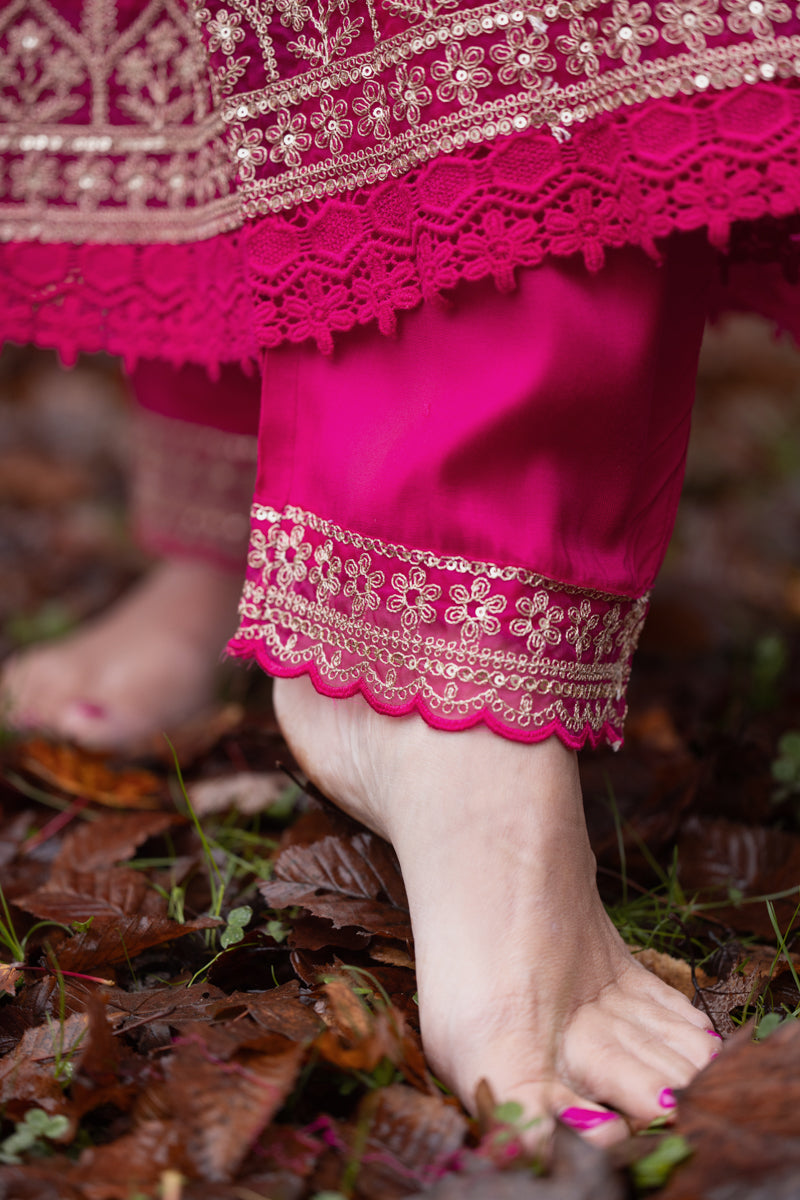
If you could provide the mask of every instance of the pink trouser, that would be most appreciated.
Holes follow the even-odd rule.
[[[138,541],[148,552],[159,555],[201,558],[233,571],[243,570],[248,538],[248,517],[256,465],[260,383],[257,373],[249,376],[238,366],[224,364],[213,381],[203,367],[191,365],[180,367],[156,360],[141,360],[128,374],[137,412],[131,488],[133,521]]]
[[[681,486],[699,348],[714,270],[714,257],[702,237],[672,240],[660,267],[635,248],[613,252],[601,273],[591,275],[577,260],[555,261],[519,274],[517,290],[502,295],[490,282],[461,288],[448,308],[427,304],[406,315],[394,339],[367,328],[342,338],[330,357],[308,344],[271,351],[264,364],[258,476],[241,625],[229,649],[279,676],[310,674],[317,688],[332,697],[362,693],[376,709],[396,715],[416,710],[438,728],[460,729],[482,721],[506,736],[530,742],[555,733],[572,746],[621,737],[626,682],[647,598],[670,536]]]

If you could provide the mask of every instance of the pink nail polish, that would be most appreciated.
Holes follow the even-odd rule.
[[[612,1120],[619,1120],[618,1114],[606,1110],[585,1109],[578,1107],[570,1107],[560,1113],[559,1118],[563,1123],[578,1131],[587,1131],[598,1127]]]
[[[715,1031],[710,1029],[706,1031],[708,1035],[718,1039],[722,1041],[721,1035]]]
[[[107,717],[107,711],[105,707],[96,703],[87,701],[77,701],[74,706],[75,710],[82,716],[92,720],[100,720]]]
[[[713,1060],[719,1057],[719,1052],[715,1052],[711,1054],[710,1059],[711,1060]]]
[[[662,1090],[659,1096],[659,1105],[665,1109],[671,1109],[676,1107],[676,1100],[673,1091],[669,1087]]]

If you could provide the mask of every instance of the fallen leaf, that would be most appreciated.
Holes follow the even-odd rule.
[[[141,844],[184,821],[179,815],[162,812],[132,814],[108,813],[100,820],[88,822],[65,836],[54,862],[54,871],[69,868],[86,872],[108,867],[130,859]]]
[[[372,833],[361,832],[348,839],[337,836],[327,836],[308,845],[290,845],[275,860],[273,878],[259,888],[269,906],[280,908],[297,905],[307,908],[312,914],[332,921],[334,927],[359,926],[378,936],[410,940],[411,932],[407,900],[396,856],[385,842]]]
[[[217,778],[201,780],[189,785],[188,792],[193,807],[198,816],[221,812],[233,807],[243,815],[251,815],[268,809],[285,794],[290,782],[284,772],[239,772],[221,776]]]
[[[21,742],[19,749],[20,760],[30,774],[68,794],[85,797],[112,808],[154,809],[160,806],[164,792],[163,782],[150,771],[130,768],[113,769],[108,756],[80,749],[69,744],[48,742],[40,737]]]

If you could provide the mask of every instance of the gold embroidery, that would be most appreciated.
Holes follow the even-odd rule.
[[[134,523],[145,547],[159,553],[166,548],[211,555],[240,568],[247,549],[248,519],[256,468],[257,438],[172,419],[137,408],[132,480],[132,508]]]
[[[782,0],[615,0],[612,6],[598,0],[506,0],[471,4],[456,0],[385,0],[385,8],[407,26],[382,39],[372,20],[360,26],[356,51],[351,35],[359,18],[353,0],[276,0],[277,23],[263,18],[256,29],[244,0],[232,0],[227,9],[240,12],[256,31],[265,61],[275,62],[275,44],[298,59],[295,72],[289,65],[265,87],[232,95],[222,106],[234,154],[257,124],[293,138],[290,155],[269,156],[286,169],[249,174],[241,182],[246,217],[282,210],[399,176],[440,155],[492,142],[500,135],[548,126],[559,143],[569,140],[572,127],[614,110],[657,98],[727,89],[758,81],[800,75],[800,36],[775,36],[792,11]],[[660,37],[669,54],[645,59],[641,52]],[[574,79],[567,86],[553,78],[559,61]],[[738,40],[717,46],[708,43],[727,28]],[[276,26],[289,27],[299,36],[287,39]],[[426,112],[436,99],[439,106],[433,118]],[[371,26],[372,49],[363,48]],[[292,127],[298,115],[309,121]]]
[[[76,6],[81,24],[73,27],[48,0],[13,0],[0,8],[0,151],[9,167],[0,181],[0,240],[159,242],[195,240],[238,227],[243,219],[234,184],[234,171],[218,107],[226,90],[231,90],[245,68],[231,59],[223,85],[211,75],[198,24],[186,8],[169,0],[150,0],[124,28],[118,28],[118,9],[113,0],[87,0]],[[233,51],[244,35],[239,14],[230,14],[227,38],[221,11],[217,18],[215,48]]]
[[[555,582],[528,570],[418,550],[359,535],[295,507],[280,512],[257,504],[252,508],[251,571],[242,595],[240,627],[233,644],[237,653],[263,650],[269,667],[292,674],[313,666],[325,686],[337,691],[364,685],[380,703],[402,711],[419,702],[436,720],[469,721],[489,713],[495,723],[521,736],[533,736],[556,725],[576,740],[621,728],[629,664],[644,617],[648,597],[629,599]],[[290,545],[292,549],[291,571],[280,575]],[[306,562],[316,563],[306,577]]]

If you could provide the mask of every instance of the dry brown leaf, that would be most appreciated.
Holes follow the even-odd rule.
[[[52,743],[39,738],[24,741],[19,748],[20,760],[29,773],[68,794],[85,797],[112,808],[154,809],[159,807],[164,793],[164,785],[156,775],[146,770],[127,768],[114,769],[105,755],[89,752],[67,744]]]
[[[86,872],[108,867],[130,859],[141,844],[183,821],[180,815],[162,812],[131,814],[105,814],[102,820],[87,822],[65,836],[54,862],[54,870],[70,868]]]
[[[636,960],[668,985],[681,992],[691,1000],[695,1000],[696,992],[690,964],[667,954],[650,948],[641,949],[630,947],[632,953]],[[700,988],[707,988],[716,983],[716,979],[698,967],[695,971],[695,977]]]
[[[284,772],[241,772],[210,779],[203,779],[188,786],[188,793],[193,807],[198,817],[235,808],[242,814],[251,815],[263,811],[275,803],[286,791],[289,780]]]
[[[793,889],[794,894],[773,903],[782,932],[786,935],[800,897],[800,836],[779,830],[747,825],[722,819],[708,820],[693,817],[683,825],[678,845],[679,879],[685,891],[699,894],[700,898],[721,902],[710,912],[714,918],[736,930],[755,933],[759,937],[774,939],[774,932],[765,903],[732,904],[728,898],[730,888],[736,888],[745,897],[755,897]]]
[[[15,995],[16,985],[23,977],[23,973],[15,966],[8,964],[0,963],[0,994],[4,994]]]
[[[403,1086],[391,1085],[367,1096],[360,1107],[359,1119],[369,1121],[369,1132],[363,1153],[357,1182],[357,1195],[366,1197],[379,1196],[384,1200],[407,1196],[411,1188],[429,1185],[439,1178],[445,1165],[462,1146],[468,1132],[468,1122],[459,1107],[438,1095],[426,1095]]]
[[[396,857],[388,844],[372,833],[360,832],[350,838],[327,836],[308,845],[289,845],[275,860],[273,878],[259,889],[267,903],[278,908],[299,905],[308,909],[312,914],[332,921],[334,927],[359,926],[378,936],[410,940],[411,932],[407,900]]]
[[[269,1122],[292,1090],[304,1057],[304,1047],[285,1042],[282,1053],[240,1053],[234,1061],[221,1063],[210,1058],[204,1048],[195,1044],[178,1046],[168,1065],[166,1091],[168,1100],[183,1141],[186,1157],[198,1177],[212,1181],[229,1179],[240,1165],[259,1133]]]
[[[0,1101],[6,1117],[12,1120],[20,1120],[29,1107],[40,1107],[50,1114],[70,1112],[70,1103],[64,1092],[62,1084],[56,1072],[73,1058],[86,1036],[88,1021],[87,1014],[75,1013],[62,1022],[57,1019],[27,1030],[14,1050],[0,1059]]]
[[[800,1022],[789,1020],[763,1042],[754,1043],[745,1029],[728,1042],[720,1056],[679,1095],[678,1128],[694,1148],[694,1154],[675,1174],[662,1195],[664,1200],[695,1200],[700,1197],[763,1197],[793,1194],[781,1190],[787,1178],[800,1179]]]

